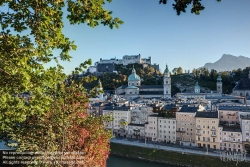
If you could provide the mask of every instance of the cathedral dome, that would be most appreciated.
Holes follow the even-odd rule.
[[[137,75],[135,70],[133,67],[132,74],[128,77],[128,81],[140,81],[140,79],[139,75]]]

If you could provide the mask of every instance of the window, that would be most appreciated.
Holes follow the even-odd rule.
[[[215,142],[215,138],[213,138],[213,142]]]
[[[203,137],[203,141],[205,141],[205,137]]]

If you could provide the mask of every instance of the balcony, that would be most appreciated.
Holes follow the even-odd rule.
[[[211,131],[216,131],[216,129],[214,128],[212,128]]]
[[[218,135],[215,134],[211,134],[211,137],[216,137]]]
[[[197,126],[196,128],[197,130],[201,130],[201,127]]]
[[[196,133],[196,135],[201,136],[201,133]]]
[[[185,133],[185,130],[179,130],[181,129],[177,130],[176,131],[176,132]]]

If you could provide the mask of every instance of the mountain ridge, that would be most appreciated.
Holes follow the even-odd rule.
[[[246,67],[250,66],[250,58],[245,56],[239,55],[241,56],[236,56],[229,54],[223,54],[221,58],[215,62],[213,63],[206,63],[203,67],[207,68],[209,70],[214,69],[218,71],[232,71],[232,70],[240,68],[243,69]]]

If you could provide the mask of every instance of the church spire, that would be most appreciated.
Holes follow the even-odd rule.
[[[166,63],[166,69],[165,67],[164,73],[169,73],[168,65]]]

